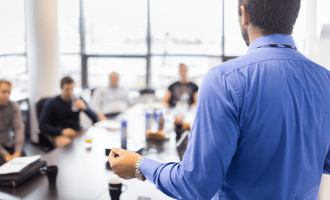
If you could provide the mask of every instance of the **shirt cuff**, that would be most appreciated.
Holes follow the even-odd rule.
[[[148,180],[151,182],[153,182],[153,176],[158,167],[162,165],[163,164],[159,162],[148,158],[146,158],[142,160],[140,164],[140,169],[142,173],[146,178]]]

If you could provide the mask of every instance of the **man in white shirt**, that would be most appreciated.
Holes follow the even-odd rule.
[[[110,87],[103,88],[97,89],[94,93],[92,97],[92,105],[100,120],[106,120],[109,118],[115,117],[117,115],[122,112],[131,104],[130,100],[128,96],[128,91],[125,89],[118,86],[119,78],[119,76],[117,72],[112,72],[109,76]]]

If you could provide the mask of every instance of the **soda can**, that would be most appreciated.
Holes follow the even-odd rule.
[[[121,148],[126,150],[127,148],[127,122],[126,120],[122,120],[121,123]]]

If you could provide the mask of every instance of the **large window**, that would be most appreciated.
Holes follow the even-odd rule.
[[[66,0],[58,0],[61,59],[62,74],[73,76],[79,82],[78,86],[94,88],[107,86],[109,73],[116,70],[120,75],[120,86],[135,90],[139,90],[148,86],[154,89],[165,91],[170,84],[179,79],[178,70],[179,62],[187,65],[189,69],[188,76],[191,80],[199,84],[209,69],[226,61],[246,54],[248,48],[242,38],[238,20],[237,1],[227,0],[212,0],[198,1],[182,0],[178,1],[174,0],[124,0],[120,1],[98,0],[70,0],[69,4]],[[302,6],[293,34],[299,50],[303,52],[305,43],[306,0],[302,0]]]
[[[238,1],[228,0],[223,0],[225,1],[225,5],[224,14],[225,14],[224,21],[224,37],[225,35],[224,54],[227,56],[238,56],[245,55],[248,49],[248,48],[245,42],[242,37],[238,19]]]
[[[26,90],[26,77],[27,69],[25,52],[26,52],[25,32],[24,9],[24,0],[0,0],[0,65],[0,79],[7,79],[12,82],[13,88],[17,89]]]
[[[67,76],[71,76],[75,81],[75,87],[79,88],[82,87],[82,78],[81,74],[82,70],[81,59],[81,44],[80,39],[81,41],[80,32],[80,0],[72,0],[68,1],[62,0],[58,0],[58,15],[59,39],[60,55],[59,64],[61,71],[62,77]]]
[[[158,0],[156,1],[150,1],[150,10],[151,32],[152,41],[151,52],[153,54],[186,54],[209,55],[221,55],[222,20],[222,1],[218,0],[193,1],[189,0]]]
[[[114,54],[118,55],[123,54],[127,55],[130,54],[147,54],[147,48],[146,40],[147,34],[147,0],[123,0],[119,1],[99,0],[85,0],[84,3],[85,27],[86,47],[86,54]]]
[[[61,55],[60,58],[60,63],[59,63],[61,71],[62,76],[71,76],[75,81],[75,87],[82,87],[81,74],[81,59],[79,55]]]
[[[159,90],[166,90],[170,84],[180,79],[179,72],[179,64],[184,63],[188,68],[187,76],[191,79],[190,80],[198,85],[200,84],[204,76],[207,72],[209,70],[213,67],[221,63],[221,57],[192,57],[170,56],[153,56],[151,63],[152,63],[151,70],[151,77],[152,88]]]
[[[62,0],[58,0],[58,21],[59,33],[60,53],[74,53],[78,54],[81,52],[80,39],[79,19],[80,15],[80,5],[79,0],[72,0],[68,1]]]
[[[94,58],[92,57],[88,59],[88,63],[89,87],[92,88],[104,87],[109,86],[109,74],[114,71],[119,74],[119,85],[122,87],[132,89],[140,89],[146,87],[146,59],[136,58]]]

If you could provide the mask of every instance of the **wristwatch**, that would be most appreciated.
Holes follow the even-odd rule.
[[[140,165],[141,161],[146,157],[141,157],[138,161],[135,168],[135,175],[137,179],[141,181],[145,181],[146,179],[144,175],[142,173],[140,169]]]

